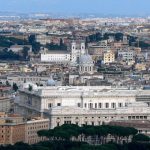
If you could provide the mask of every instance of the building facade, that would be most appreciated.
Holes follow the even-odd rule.
[[[70,51],[63,51],[57,50],[53,51],[43,50],[43,52],[41,54],[41,62],[47,62],[60,64],[61,63],[69,63],[71,62],[73,64],[77,64],[80,57],[80,56],[85,54],[85,43],[82,43],[82,42],[79,44],[75,43],[77,42],[72,42],[71,45]]]
[[[15,115],[17,114],[11,115],[7,114],[3,112],[0,112],[0,145],[5,145],[12,144],[12,145],[18,142],[22,142],[30,144],[34,144],[39,142],[42,141],[46,140],[46,138],[37,136],[39,135],[36,133],[41,130],[47,130],[51,127],[49,127],[50,123],[49,119],[46,119],[39,117],[40,118],[36,117],[31,119],[27,121],[20,115]]]
[[[66,51],[47,51],[49,52],[45,52],[41,53],[41,62],[42,62],[57,63],[58,64],[61,63],[59,64],[64,63],[69,63],[70,61],[70,53]]]
[[[11,98],[10,87],[6,87],[2,86],[0,88],[0,112],[10,112],[11,108]]]
[[[113,52],[109,51],[109,52],[104,53],[104,59],[103,57],[104,64],[111,63],[115,61],[115,54]]]
[[[124,61],[131,62],[129,61],[134,61],[134,55],[135,57],[134,51],[118,51],[118,57],[122,57],[120,58]]]
[[[10,116],[12,115],[9,116],[4,113],[2,114],[1,112],[0,123],[0,144],[2,145],[15,144],[17,142],[24,142],[25,140],[25,125],[23,121],[23,118],[19,116],[15,115],[16,116]]]
[[[147,101],[143,101],[141,100],[137,102],[137,96],[144,95],[149,95],[147,91],[141,90],[116,89],[110,87],[90,87],[86,86],[74,87],[65,87],[59,86],[61,87],[38,87],[32,91],[28,91],[27,89],[20,90],[20,96],[18,100],[15,104],[15,111],[25,116],[45,116],[49,117],[50,121],[50,128],[54,128],[55,126],[64,124],[65,123],[75,123],[79,125],[86,124],[92,124],[96,125],[115,120],[146,120],[150,119],[150,108]]]
[[[25,141],[26,143],[31,144],[38,143],[38,142],[46,140],[47,139],[43,137],[39,137],[37,133],[38,131],[43,130],[47,130],[51,127],[49,127],[50,124],[49,119],[39,118],[35,118],[29,121],[27,121],[25,128]]]

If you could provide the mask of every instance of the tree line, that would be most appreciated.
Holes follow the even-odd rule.
[[[123,39],[124,34],[120,32],[116,33],[104,33],[103,35],[99,32],[96,33],[91,35],[90,34],[87,38],[86,36],[86,45],[89,43],[94,42],[98,42],[104,40],[108,40],[110,36],[114,37],[114,40],[118,41],[122,41]],[[150,46],[150,44],[146,43],[145,42],[140,40],[139,42],[138,39],[138,38],[134,36],[128,35],[127,34],[127,38],[129,42],[129,46],[132,46],[144,48],[149,48]]]
[[[15,144],[15,145],[0,146],[0,150],[149,150],[150,148],[150,144],[148,143],[139,143],[135,142],[127,144],[119,145],[121,144],[110,143],[102,145],[90,145],[86,143],[82,142],[78,142],[62,141],[43,141],[45,142],[36,143],[38,144],[29,145],[25,143],[20,142]]]
[[[10,48],[9,47],[16,44],[21,45],[28,45],[29,44],[28,40],[24,39],[20,39],[13,37],[0,36],[0,47]]]
[[[29,48],[25,46],[24,46],[21,52],[20,53],[16,53],[11,50],[9,50],[6,48],[4,48],[4,49],[0,51],[0,59],[3,60],[29,60]]]
[[[56,127],[53,129],[48,130],[44,130],[38,131],[38,135],[41,137],[45,137],[52,141],[58,140],[59,141],[73,141],[84,142],[88,142],[88,141],[94,144],[105,144],[109,141],[110,141],[109,139],[114,142],[120,144],[124,141],[124,142],[128,143],[130,139],[131,140],[134,141],[140,140],[138,141],[150,141],[150,138],[144,135],[140,135],[141,138],[139,138],[138,130],[134,128],[130,127],[114,126],[106,125],[96,126],[88,125],[84,125],[81,127],[77,126],[79,125],[71,124],[64,124],[64,125],[57,127]]]
[[[29,145],[25,143],[19,142],[13,145],[1,146],[0,145],[0,150],[149,150],[150,148],[150,142],[149,144],[150,139],[149,137],[142,134],[137,134],[138,132],[135,128],[118,126],[102,125],[100,126],[84,125],[81,127],[77,126],[79,125],[71,124],[64,124],[64,125],[57,127],[53,129],[45,130],[38,131],[38,136],[47,138],[47,141],[43,141],[35,144]],[[94,139],[94,143],[90,144],[88,143],[88,139]],[[107,139],[111,137],[112,135],[114,139],[114,141],[109,141],[108,143]],[[126,139],[126,143],[121,143],[122,139]],[[133,138],[131,142],[128,141],[129,138]],[[96,140],[100,142],[96,144]]]

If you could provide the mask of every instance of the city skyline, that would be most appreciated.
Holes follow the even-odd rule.
[[[9,0],[9,3],[6,3],[6,1],[0,0],[0,8],[1,12],[11,12],[30,13],[38,13],[36,12],[43,13],[61,13],[59,12],[66,13],[88,13],[99,14],[126,15],[149,15],[150,13],[149,7],[150,3],[150,1],[146,0],[143,1],[139,0],[125,0],[127,1],[121,0],[95,0],[91,1],[83,0],[57,0],[43,0],[39,2],[39,0],[20,0]]]

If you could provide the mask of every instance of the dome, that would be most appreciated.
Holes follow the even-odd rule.
[[[79,64],[93,64],[93,61],[90,55],[86,54],[84,55],[82,55],[79,59]]]
[[[55,81],[53,79],[49,79],[47,82],[47,86],[55,86]]]
[[[54,82],[53,77],[54,76],[50,75],[50,78],[47,82],[47,86],[55,86],[55,80]]]

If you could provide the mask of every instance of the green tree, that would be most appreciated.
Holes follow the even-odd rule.
[[[36,38],[34,34],[33,34],[29,36],[28,39],[28,40],[31,45],[35,43],[36,42]]]
[[[105,139],[106,139],[109,133],[108,130],[109,129],[104,126],[96,126],[98,127],[94,127],[96,128],[96,132],[98,137],[100,141],[98,142],[101,144],[105,143]]]
[[[28,90],[31,91],[33,90],[33,88],[30,84]]]
[[[35,54],[36,54],[40,51],[41,45],[39,42],[36,42],[36,36],[33,34],[29,36],[28,39],[30,45],[32,45],[32,49]]]
[[[10,86],[10,85],[9,81],[6,81],[6,86]]]
[[[3,60],[19,60],[20,58],[20,56],[19,55],[15,53],[11,50],[7,51],[9,50],[6,48],[1,51],[0,52],[0,59]]]
[[[18,87],[16,83],[13,83],[13,90],[16,92],[18,89]]]
[[[26,150],[30,150],[30,146],[27,144],[22,142],[18,142],[14,144],[14,149],[20,150],[25,149]]]
[[[23,47],[22,53],[23,55],[23,59],[26,60],[28,59],[28,54],[30,49],[28,48],[30,47],[25,47],[27,46]]]
[[[143,134],[138,134],[134,136],[133,137],[132,141],[137,142],[149,142],[150,141],[150,137],[147,136]]]

